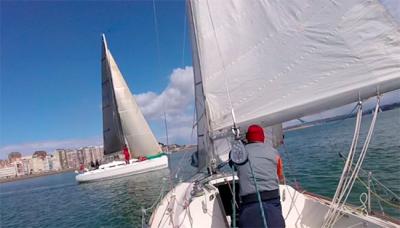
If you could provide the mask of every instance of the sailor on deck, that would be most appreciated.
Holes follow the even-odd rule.
[[[253,125],[248,128],[246,136],[248,143],[245,147],[248,153],[248,160],[242,164],[236,165],[239,180],[241,203],[239,219],[239,227],[244,228],[249,227],[253,228],[258,227],[263,227],[263,219],[260,214],[260,207],[251,168],[253,169],[258,188],[261,197],[268,228],[278,228],[285,227],[285,223],[282,214],[279,191],[279,181],[283,182],[284,179],[281,159],[278,152],[269,144],[264,142],[265,138],[263,129],[257,125]]]
[[[124,145],[123,150],[123,152],[126,164],[129,164],[130,162],[130,155],[127,145]]]

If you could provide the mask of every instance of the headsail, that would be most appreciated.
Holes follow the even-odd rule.
[[[219,130],[228,129],[232,126],[232,117],[231,113],[233,108],[239,127],[256,122],[269,126],[342,105],[400,88],[400,27],[379,1],[351,0],[327,1],[294,1],[288,2],[264,0],[256,1],[216,1],[192,0],[190,4],[193,20],[193,27],[196,32],[196,43],[200,66],[194,70],[201,74],[203,89],[209,116],[209,130],[213,133]]]
[[[138,156],[153,155],[162,151],[156,140],[152,132],[139,108],[132,94],[107,46],[105,37],[103,34],[103,77],[108,78],[110,84],[107,88],[103,82],[103,106],[104,104],[104,99],[109,99],[104,97],[104,90],[109,87],[114,97],[115,102],[114,106],[117,108],[117,112],[112,112],[119,117],[112,117],[120,121],[121,131],[114,131],[112,137],[108,137],[111,135],[104,136],[105,150],[109,149],[105,145],[110,145],[114,146],[118,143],[121,143],[119,149],[120,151],[124,143],[128,144],[129,149],[133,156],[137,157]],[[118,134],[122,133],[122,142],[114,139],[121,139]],[[116,141],[108,142],[109,138]],[[112,121],[107,120],[109,124]],[[118,123],[117,125],[111,127],[118,127]]]

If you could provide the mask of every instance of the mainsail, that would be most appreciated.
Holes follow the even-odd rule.
[[[236,125],[243,128],[252,123],[258,123],[264,126],[269,126],[367,98],[400,88],[400,28],[398,23],[381,4],[378,0],[300,1],[285,2],[274,0],[244,1],[225,1],[191,0],[188,5],[192,27],[192,40],[194,59],[194,71],[196,82],[196,100],[203,96],[204,102],[201,106],[201,114],[207,115],[204,134],[214,137],[222,131],[227,131],[233,126],[233,113]],[[197,111],[199,125],[201,120]],[[201,93],[197,91],[201,86]]]
[[[118,112],[113,86],[112,79],[111,75],[112,75],[111,69],[107,57],[107,52],[108,48],[104,38],[102,53],[102,102],[103,124],[103,134],[104,154],[106,155],[114,153],[119,152],[124,144],[124,140],[121,123]]]
[[[105,154],[108,154],[120,151],[125,143],[127,145],[133,157],[158,154],[161,150],[157,142],[137,104],[124,79],[117,65],[108,48],[104,34],[103,35],[102,75],[103,80],[102,84],[103,94],[103,132],[104,148]]]

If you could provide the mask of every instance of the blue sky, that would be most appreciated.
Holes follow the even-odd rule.
[[[193,121],[193,84],[190,45],[185,26],[185,1],[156,1],[157,20],[159,39],[159,50],[158,52],[152,1],[12,1],[2,0],[0,10],[1,35],[0,98],[0,159],[5,158],[9,151],[19,151],[29,155],[39,148],[51,151],[56,148],[70,148],[87,145],[97,145],[102,143],[101,85],[100,74],[101,33],[106,33],[109,47],[132,91],[136,95],[137,101],[155,134],[160,141],[165,141],[162,111],[167,107],[171,143],[197,143],[191,128]],[[400,5],[397,0],[382,0],[396,18],[400,21]],[[350,106],[329,113],[329,115],[347,112]],[[400,98],[400,91],[396,92],[389,101]],[[325,117],[322,113],[316,117]]]
[[[169,82],[170,75],[175,68],[191,65],[190,52],[188,41],[184,39],[185,1],[156,2],[157,18],[160,48],[160,62],[158,58],[152,1],[61,1],[57,2],[45,1],[1,1],[1,137],[0,148],[6,145],[41,141],[92,138],[100,138],[102,130],[100,68],[101,41],[100,34],[105,32],[112,52],[133,93],[138,94],[150,91],[161,93]],[[154,122],[155,133],[159,135],[162,129]]]

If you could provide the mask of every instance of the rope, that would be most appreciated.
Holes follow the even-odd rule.
[[[294,183],[297,184],[298,182],[296,176],[300,174],[296,174],[295,169],[294,169],[288,152],[285,144],[283,143],[282,142],[282,147],[285,154],[287,158],[289,169],[291,173],[292,174],[294,179]],[[285,177],[285,183],[284,183],[286,186],[286,179]]]
[[[260,210],[263,221],[264,228],[268,228],[266,221],[266,216],[264,212],[264,208],[263,207],[261,198],[260,193],[258,187],[258,186],[254,172],[250,159],[248,160],[251,171],[253,178],[256,190],[257,196],[259,202]]]
[[[146,208],[141,207],[142,215],[142,228],[144,228],[146,224],[145,223],[145,217],[147,213],[147,211],[152,210],[160,201],[163,197],[165,189],[165,179],[163,179],[163,182],[160,189],[160,193],[156,200],[153,203],[150,207]]]
[[[399,200],[400,200],[400,198],[397,194],[392,191],[386,186],[382,183],[376,178],[372,175],[371,176],[371,182],[373,190],[374,191],[370,191],[378,198],[378,203],[380,207],[382,213],[384,214],[383,208],[381,204],[380,205],[380,200],[384,202],[393,207],[398,208],[400,209],[400,205],[394,204],[380,196],[377,192],[375,188],[374,181],[377,184],[394,197],[394,199]],[[357,181],[358,179],[362,185],[363,183],[364,187],[368,188],[368,184],[367,184],[359,177],[357,177]],[[330,176],[312,175],[314,177],[328,177],[332,178],[336,177],[334,175]],[[364,175],[367,175],[368,173],[369,172],[363,169],[361,167],[360,170]],[[310,175],[308,174],[303,174],[306,175]],[[340,156],[342,157],[341,153]]]
[[[161,60],[160,51],[159,38],[159,34],[157,18],[156,7],[155,0],[152,1],[153,5],[153,12],[154,26],[156,38],[157,57],[158,72],[159,70],[160,72]],[[158,73],[160,73],[159,71]]]
[[[351,191],[360,170],[362,164],[365,158],[366,153],[370,142],[375,125],[379,109],[379,105],[380,101],[379,97],[378,97],[372,121],[366,138],[363,147],[361,151],[354,169],[351,175],[346,184],[343,188],[339,190],[340,192],[338,198],[333,198],[333,203],[336,199],[337,201],[334,206],[330,208],[325,221],[323,227],[331,227],[335,224],[337,220],[340,215],[339,211],[345,204]],[[345,166],[348,166],[350,163],[350,169],[352,165],[351,162],[347,161]],[[340,182],[343,182],[342,177]],[[341,202],[343,198],[344,197],[343,203]],[[347,170],[349,167],[346,167],[346,172]],[[344,171],[342,174],[344,174],[345,170]],[[341,176],[344,178],[344,175]]]
[[[237,207],[236,198],[236,192],[235,175],[235,171],[234,167],[231,167],[232,172],[232,176],[233,180],[232,179],[233,187],[232,185],[233,190],[232,195],[233,200],[232,201],[232,212],[231,227],[237,228],[236,227],[236,205]],[[228,185],[229,187],[229,182]]]
[[[350,172],[350,168],[351,168],[355,153],[360,131],[360,127],[362,119],[362,105],[359,101],[358,106],[356,121],[356,124],[352,141],[346,162],[342,173],[334,196],[332,200],[331,205],[329,210],[325,221],[324,226],[330,226],[331,220],[339,206],[341,197],[342,197],[344,190],[345,192],[345,187],[351,179],[347,178],[347,177]]]
[[[360,155],[358,160],[355,166],[353,174],[351,177],[351,178],[355,179],[350,182],[349,182],[347,186],[345,186],[345,189],[349,189],[345,198],[343,202],[341,207],[343,207],[343,206],[346,202],[357,177],[365,157],[372,135],[376,121],[378,112],[379,110],[379,97],[377,102],[375,110],[368,134],[366,139]],[[332,225],[336,222],[336,218],[333,223]],[[337,217],[338,215],[334,216]]]
[[[362,119],[362,107],[361,103],[356,104],[358,107],[357,112],[356,123],[352,141],[346,162],[344,167],[334,196],[332,200],[330,208],[328,212],[327,217],[324,223],[324,226],[328,226],[331,222],[332,217],[335,212],[339,206],[340,201],[340,197],[343,193],[344,189],[344,186],[346,186],[349,179],[345,179],[346,177],[350,172],[350,168],[352,165],[352,160],[354,159],[354,155],[356,150],[357,143],[360,131],[360,126]]]
[[[184,17],[183,34],[183,38],[182,55],[182,67],[184,67],[185,61],[185,54],[186,38],[186,30],[187,26],[186,25],[187,21],[186,16],[186,12],[184,12]],[[185,0],[185,9],[187,9],[186,4],[187,4]]]
[[[395,193],[392,191],[387,187],[383,184],[377,179],[373,176],[371,176],[372,180],[376,182],[379,186],[383,187],[386,191],[393,195],[396,199],[400,201],[400,197]],[[366,172],[365,170],[361,169],[362,172]]]
[[[385,199],[379,195],[376,191],[374,187],[373,187],[374,189],[375,190],[370,192],[381,201],[384,202],[389,205],[395,208],[400,209],[400,205],[394,204],[391,202]],[[367,183],[364,182],[361,178],[357,177],[357,180],[361,182],[360,183],[366,187],[368,187]],[[382,206],[380,205],[382,210],[383,210]]]

